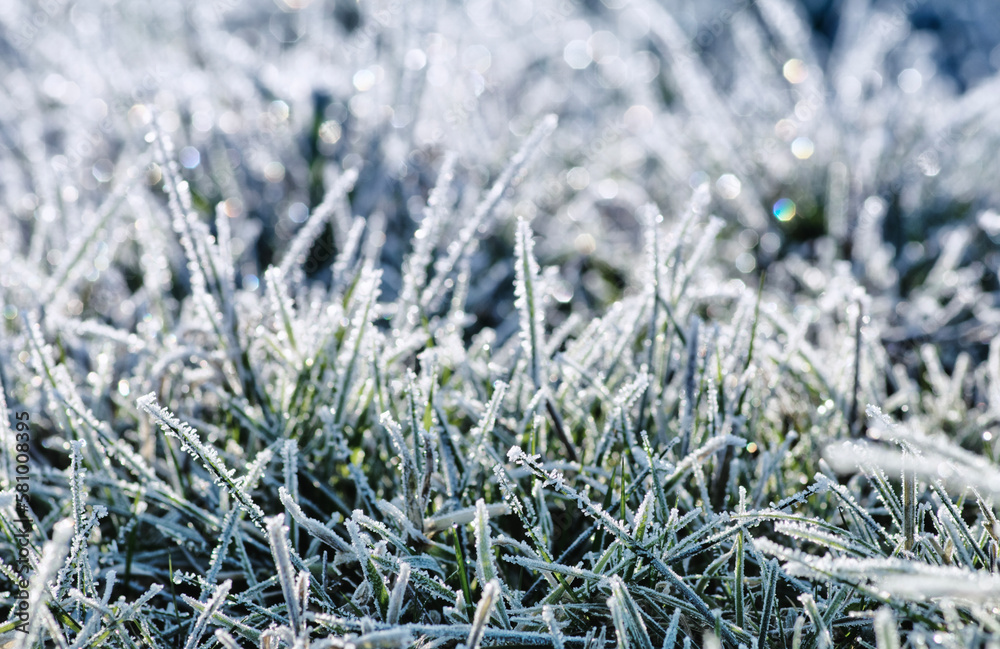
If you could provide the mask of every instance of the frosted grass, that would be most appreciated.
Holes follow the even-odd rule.
[[[847,3],[829,44],[818,43],[802,6],[779,0],[740,9],[722,2],[489,5],[269,3],[75,6],[64,16],[18,1],[0,15],[11,49],[0,65],[14,101],[0,104],[0,447],[0,592],[9,612],[18,604],[20,547],[28,574],[26,628],[15,613],[0,623],[0,645],[17,647],[430,649],[540,646],[567,649],[711,647],[980,647],[1000,640],[997,427],[1000,423],[997,261],[996,77],[960,89],[934,55],[939,35],[913,27],[907,7]],[[20,502],[22,463],[30,467],[30,499]]]

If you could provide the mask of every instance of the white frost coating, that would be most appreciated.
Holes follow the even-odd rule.
[[[213,615],[219,610],[232,587],[232,580],[227,580],[220,584],[211,598],[205,605],[198,617],[191,631],[185,644],[184,649],[194,649],[199,643],[206,629],[207,624]]]
[[[519,218],[517,226],[515,253],[516,260],[515,271],[515,289],[516,303],[520,316],[520,334],[525,355],[529,359],[533,381],[536,389],[541,389],[545,384],[542,378],[546,375],[545,360],[543,352],[545,347],[544,334],[544,309],[543,296],[538,293],[539,279],[539,268],[533,252],[534,244],[531,228],[525,220]]]
[[[512,184],[516,183],[526,166],[541,144],[555,129],[558,123],[557,115],[549,114],[542,119],[529,134],[518,151],[490,189],[484,199],[478,204],[472,217],[459,233],[458,237],[448,248],[449,255],[435,263],[435,276],[421,295],[421,304],[424,309],[436,309],[445,292],[441,289],[462,259],[469,255],[474,247],[475,236],[480,227],[491,217],[494,210]]]
[[[353,189],[358,177],[358,168],[350,168],[344,172],[327,192],[322,201],[313,211],[306,222],[293,239],[280,265],[280,278],[290,278],[294,276],[301,276],[301,266],[305,260],[310,248],[323,230],[345,195]]]
[[[282,514],[265,519],[269,543],[277,572],[278,581],[281,587],[287,607],[289,620],[294,634],[298,636],[303,632],[302,617],[304,612],[300,608],[300,599],[297,595],[292,566],[287,531],[284,525],[284,515]]]
[[[1000,470],[985,464],[977,458],[973,461],[966,461],[964,450],[958,447],[943,448],[939,442],[921,447],[922,454],[918,456],[867,443],[841,442],[827,447],[823,455],[834,469],[842,473],[852,473],[862,466],[867,465],[878,467],[890,475],[897,475],[906,470],[925,480],[934,481],[939,480],[956,492],[972,487],[985,495],[1000,499]]]
[[[405,562],[400,562],[399,567],[399,571],[391,595],[386,620],[390,624],[394,624],[398,623],[410,576],[410,565]]]
[[[63,562],[70,549],[70,543],[74,530],[74,520],[68,518],[60,521],[53,527],[52,539],[45,543],[35,572],[30,581],[28,605],[28,629],[21,637],[16,649],[28,649],[35,646],[35,642],[38,636],[40,617],[39,610],[50,597],[50,582]]]
[[[224,466],[215,448],[206,446],[200,439],[196,430],[179,420],[168,410],[157,405],[155,393],[151,392],[137,399],[136,403],[138,407],[148,413],[166,434],[181,440],[182,449],[196,459],[200,460],[218,484],[224,487],[246,511],[256,525],[263,529],[263,511],[255,504],[250,496],[240,484],[233,480],[234,470]]]
[[[449,529],[454,525],[464,525],[473,521],[477,515],[478,505],[475,507],[465,508],[448,513],[424,519],[424,532],[429,533]],[[507,515],[511,510],[507,503],[493,503],[484,507],[489,518]]]
[[[508,461],[515,462],[519,461],[524,454],[519,446],[512,446],[507,453],[507,457]]]
[[[494,580],[486,584],[483,590],[482,598],[477,606],[474,617],[465,646],[469,649],[479,649],[484,632],[489,623],[490,613],[500,596],[500,587],[498,581]]]

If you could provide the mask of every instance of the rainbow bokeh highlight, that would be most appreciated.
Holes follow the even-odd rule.
[[[796,213],[796,204],[790,199],[786,198],[782,198],[774,203],[773,210],[773,214],[779,221],[786,222],[792,219]]]

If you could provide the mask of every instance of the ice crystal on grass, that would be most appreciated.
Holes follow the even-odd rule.
[[[296,637],[303,633],[302,618],[305,611],[302,608],[301,599],[298,595],[298,589],[293,582],[293,575],[287,531],[284,525],[284,514],[266,519],[268,538],[277,571],[277,576],[286,604],[287,615],[292,631]]]
[[[338,208],[345,195],[351,191],[358,177],[358,170],[353,168],[346,171],[336,182],[310,216],[302,230],[298,232],[292,241],[279,268],[281,276],[290,277],[299,272],[298,267],[305,262],[309,249],[326,226],[334,210]]]
[[[5,604],[0,644],[17,647],[430,649],[541,646],[565,649],[724,647],[981,647],[1000,641],[998,608],[1000,365],[997,237],[996,22],[986,13],[936,32],[930,26],[983,5],[853,3],[723,2],[483,3],[183,2],[11,5],[0,12],[0,75],[14,100],[0,103],[0,588]]]
[[[232,586],[231,580],[227,580],[219,585],[216,590],[199,615],[185,645],[185,649],[192,649],[198,645],[206,629],[207,623],[222,605]]]
[[[181,450],[200,460],[218,486],[223,486],[248,514],[256,525],[263,527],[263,512],[253,501],[243,487],[234,481],[235,469],[225,467],[216,449],[205,445],[199,437],[197,431],[179,420],[164,408],[157,406],[155,393],[150,393],[136,400],[136,405],[150,415],[167,435],[175,437],[181,441]]]
[[[74,526],[72,519],[63,519],[53,526],[51,539],[44,544],[29,583],[26,615],[18,618],[24,626],[18,629],[21,633],[15,646],[21,649],[32,648],[40,635],[41,610],[53,596],[50,582],[55,575],[58,567],[65,559],[70,549],[70,544]]]
[[[528,224],[521,219],[517,224],[516,246],[515,250],[516,260],[516,272],[515,289],[520,317],[522,345],[529,364],[530,372],[535,389],[540,389],[546,372],[543,362],[542,352],[545,346],[543,336],[544,327],[543,320],[543,296],[538,293],[538,265],[533,252],[533,236]]]

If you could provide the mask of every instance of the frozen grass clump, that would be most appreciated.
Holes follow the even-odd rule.
[[[16,647],[287,648],[520,647],[652,649],[656,647],[981,647],[1000,643],[996,443],[1000,414],[996,76],[962,89],[940,64],[938,36],[915,27],[917,7],[847,3],[831,43],[815,39],[799,6],[779,0],[737,5],[707,1],[694,10],[648,0],[594,3],[479,3],[222,2],[3,7],[0,73],[17,100],[0,103],[0,549],[1,645]]]

